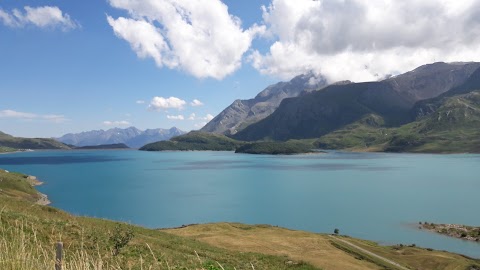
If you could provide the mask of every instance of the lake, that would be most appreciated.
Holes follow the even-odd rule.
[[[252,224],[269,224],[312,232],[331,233],[338,227],[341,234],[376,241],[382,244],[411,244],[459,253],[480,259],[480,244],[454,239],[417,229],[419,220],[437,223],[453,223],[480,226],[479,202],[480,180],[480,155],[459,154],[451,155],[352,153],[332,152],[324,154],[289,156],[272,156],[235,154],[231,152],[151,152],[110,150],[112,151],[40,151],[0,155],[0,168],[34,175],[44,182],[38,189],[49,196],[53,206],[75,214],[130,222],[152,228],[176,227],[185,224],[228,221]]]

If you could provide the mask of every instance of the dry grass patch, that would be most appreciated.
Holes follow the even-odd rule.
[[[266,225],[254,226],[240,224],[222,223],[217,224],[212,224],[188,226],[184,228],[163,230],[176,235],[190,237],[214,246],[236,251],[262,253],[271,255],[282,256],[293,263],[303,261],[324,269],[331,270],[342,270],[346,269],[359,270],[363,270],[382,269],[378,266],[368,262],[359,260],[331,245],[330,240],[326,235],[290,230]]]

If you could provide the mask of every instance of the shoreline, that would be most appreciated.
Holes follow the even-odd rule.
[[[47,195],[39,192],[40,197],[35,203],[35,204],[45,206],[47,206],[51,204],[51,201],[49,200]]]
[[[36,189],[35,189],[40,197],[35,203],[39,205],[41,205],[45,206],[51,204],[51,202],[48,198],[48,195],[45,194],[40,192]],[[40,186],[44,184],[44,182],[39,181],[36,176],[28,175],[27,178],[27,182],[33,187]]]
[[[418,229],[427,231],[457,239],[472,242],[480,243],[480,227],[469,226],[456,224],[437,224],[425,222],[424,223],[420,222],[418,228]]]

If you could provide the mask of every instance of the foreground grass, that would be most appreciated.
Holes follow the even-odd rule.
[[[54,246],[57,241],[63,241],[65,248],[65,269],[217,269],[252,269],[252,264],[255,269],[319,269],[304,263],[293,265],[284,264],[290,259],[284,257],[250,252],[243,252],[231,251],[191,239],[174,235],[164,232],[106,220],[73,216],[51,207],[37,205],[24,199],[0,195],[0,270],[20,269],[24,270],[53,269],[54,263]],[[132,231],[133,237],[127,245],[119,250],[118,255],[114,256],[114,244],[111,237],[117,234],[123,234]]]

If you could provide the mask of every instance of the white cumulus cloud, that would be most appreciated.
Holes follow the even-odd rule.
[[[121,121],[105,121],[102,123],[106,126],[126,126],[131,125],[131,123],[127,121],[123,120]]]
[[[185,119],[183,115],[167,115],[167,119],[172,120],[183,120]]]
[[[210,78],[221,79],[237,70],[242,65],[242,57],[249,49],[255,36],[263,32],[265,28],[255,25],[247,29],[243,29],[239,18],[229,14],[227,6],[219,0],[109,0],[110,6],[128,11],[129,17],[114,18],[107,15],[108,22],[117,36],[127,41],[139,57],[143,58],[152,57],[158,66],[182,70],[198,78]]]
[[[213,115],[209,114],[207,114],[203,119],[207,121],[207,122],[212,120],[214,117]]]
[[[61,115],[51,114],[36,114],[32,113],[22,112],[11,110],[1,110],[0,113],[0,118],[22,119],[25,120],[43,120],[56,123],[60,123],[64,122],[68,120],[65,116]]]
[[[194,127],[199,129],[203,127],[208,123],[206,122],[200,122],[202,123],[198,123],[194,125]]]
[[[254,67],[263,73],[284,77],[289,77],[309,71],[313,71],[324,74],[332,81],[349,79],[355,81],[375,80],[388,75],[407,71],[423,64],[438,61],[480,61],[480,1],[472,0],[406,0],[402,1],[392,0],[373,0],[369,1],[359,0],[273,0],[268,7],[263,7],[263,18],[267,28],[266,36],[274,39],[267,53],[255,52],[249,56]]]
[[[201,117],[196,117],[198,116],[194,113],[193,113],[189,116],[188,120],[194,121],[195,120],[200,120],[207,121],[207,122],[212,120],[214,117],[213,115],[209,114],[205,115],[207,116]]]
[[[161,110],[172,109],[176,109],[181,110],[186,105],[186,101],[183,100],[176,97],[171,97],[167,98],[159,97],[157,96],[152,99],[150,103],[149,108],[151,110],[157,110],[157,111]]]
[[[0,8],[0,21],[4,24],[11,27],[24,27],[28,25],[33,25],[40,28],[60,28],[63,30],[70,30],[79,27],[79,24],[72,20],[68,14],[63,13],[61,9],[55,6],[51,6],[35,7],[25,6],[23,11],[17,9],[13,9],[10,13]]]
[[[199,100],[197,99],[195,99],[189,104],[194,107],[202,106],[205,104],[203,103]]]
[[[144,104],[147,103],[143,100],[138,100],[137,99],[136,104]]]

